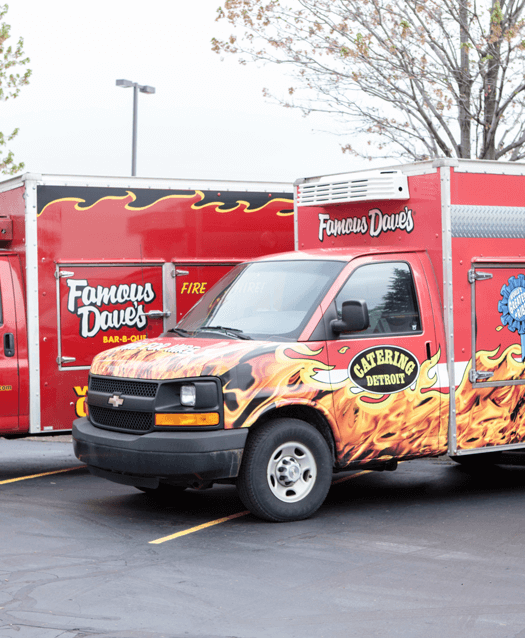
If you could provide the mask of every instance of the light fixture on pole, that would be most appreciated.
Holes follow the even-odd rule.
[[[136,176],[137,137],[137,123],[138,93],[139,91],[147,94],[155,94],[155,88],[151,86],[143,85],[124,79],[116,80],[116,85],[125,88],[133,87],[133,122],[132,145],[132,176]]]

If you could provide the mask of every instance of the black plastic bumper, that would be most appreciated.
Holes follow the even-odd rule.
[[[143,487],[156,487],[160,481],[182,484],[188,484],[212,482],[216,480],[233,478],[238,475],[245,443],[248,433],[248,429],[225,430],[193,432],[157,431],[142,435],[137,435],[104,430],[93,426],[87,418],[80,418],[73,422],[73,441],[75,454],[79,460],[87,464],[93,473],[117,482]]]

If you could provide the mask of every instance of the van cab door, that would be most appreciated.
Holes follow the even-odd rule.
[[[13,431],[19,429],[19,377],[18,340],[12,269],[9,256],[0,256],[0,399],[0,432]]]
[[[328,356],[333,393],[334,411],[339,431],[339,461],[343,466],[352,462],[385,461],[406,457],[430,455],[438,450],[440,429],[440,393],[430,390],[437,382],[436,368],[438,347],[428,287],[418,254],[397,254],[391,257],[380,256],[357,259],[351,263],[349,275],[336,296],[327,315],[330,320],[341,318],[342,302],[352,300],[365,300],[368,309],[369,325],[365,330],[338,334],[328,330]]]

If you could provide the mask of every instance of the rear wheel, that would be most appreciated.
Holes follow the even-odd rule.
[[[294,419],[275,419],[264,424],[251,433],[248,439],[237,484],[240,497],[246,507],[259,518],[275,522],[301,520],[311,516],[321,505],[325,499],[331,483],[332,471],[332,457],[327,443],[321,434],[312,426],[302,421]]]

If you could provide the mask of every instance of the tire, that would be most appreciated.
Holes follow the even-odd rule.
[[[313,426],[296,419],[282,418],[267,422],[251,432],[248,438],[237,483],[239,495],[244,505],[256,516],[264,520],[275,522],[295,521],[305,519],[312,515],[323,503],[330,487],[333,467],[332,456],[327,443],[324,438]]]

